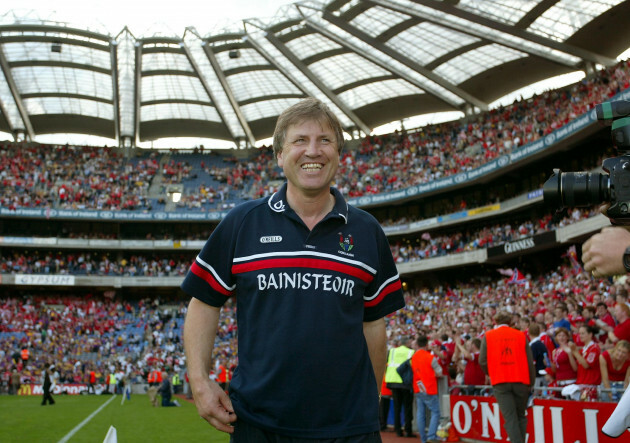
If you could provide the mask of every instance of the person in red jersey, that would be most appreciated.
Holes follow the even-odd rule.
[[[559,348],[554,349],[551,360],[551,367],[554,375],[556,386],[563,387],[575,383],[577,376],[577,370],[578,366],[569,344],[570,342],[570,336],[568,331],[564,328],[558,328],[555,332],[555,338]]]
[[[623,390],[627,388],[630,380],[630,342],[623,340],[619,340],[613,349],[603,351],[599,357],[600,368],[602,379],[602,388],[609,390],[613,389],[612,393],[607,391],[602,392],[602,399],[606,401],[618,401]]]
[[[584,400],[597,400],[597,390],[595,386],[601,384],[601,375],[599,363],[599,358],[601,351],[599,345],[595,342],[594,338],[596,331],[594,327],[585,325],[579,328],[580,338],[584,345],[580,350],[574,342],[570,344],[572,353],[578,364],[576,384],[581,385],[582,389],[580,398]]]

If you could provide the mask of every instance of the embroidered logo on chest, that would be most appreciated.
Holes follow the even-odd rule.
[[[354,245],[354,241],[352,235],[350,234],[347,236],[345,238],[341,232],[339,234],[338,232],[339,238],[339,245],[342,251],[346,252],[350,252],[353,249]]]

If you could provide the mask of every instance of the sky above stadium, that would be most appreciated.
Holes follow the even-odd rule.
[[[87,26],[101,27],[115,35],[126,26],[137,36],[152,34],[157,31],[165,34],[182,35],[187,26],[194,26],[202,35],[234,24],[239,24],[242,19],[257,17],[261,18],[274,17],[281,6],[293,3],[289,0],[153,0],[111,0],[96,2],[81,0],[21,0],[10,10],[20,16],[35,14],[37,18]],[[5,13],[0,8],[0,16]]]

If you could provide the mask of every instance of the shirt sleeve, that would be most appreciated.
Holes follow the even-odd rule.
[[[376,222],[375,229],[376,246],[379,256],[379,267],[376,275],[374,279],[367,288],[364,298],[364,322],[376,320],[404,307],[405,303],[400,278],[385,234],[380,226]]]
[[[209,305],[220,308],[234,292],[236,288],[231,270],[234,254],[234,245],[242,217],[238,215],[236,210],[232,210],[219,224],[213,232],[191,266],[181,286],[183,291]]]

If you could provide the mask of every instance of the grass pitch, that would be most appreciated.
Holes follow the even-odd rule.
[[[179,398],[181,407],[152,407],[146,395],[133,395],[121,405],[122,396],[118,395],[70,438],[68,442],[102,443],[111,425],[115,427],[119,443],[200,441],[223,443],[229,442],[229,435],[218,431],[198,416],[195,405]],[[0,442],[58,442],[68,435],[71,431],[113,397],[108,395],[54,395],[56,405],[41,406],[42,396],[2,396],[0,398]]]

